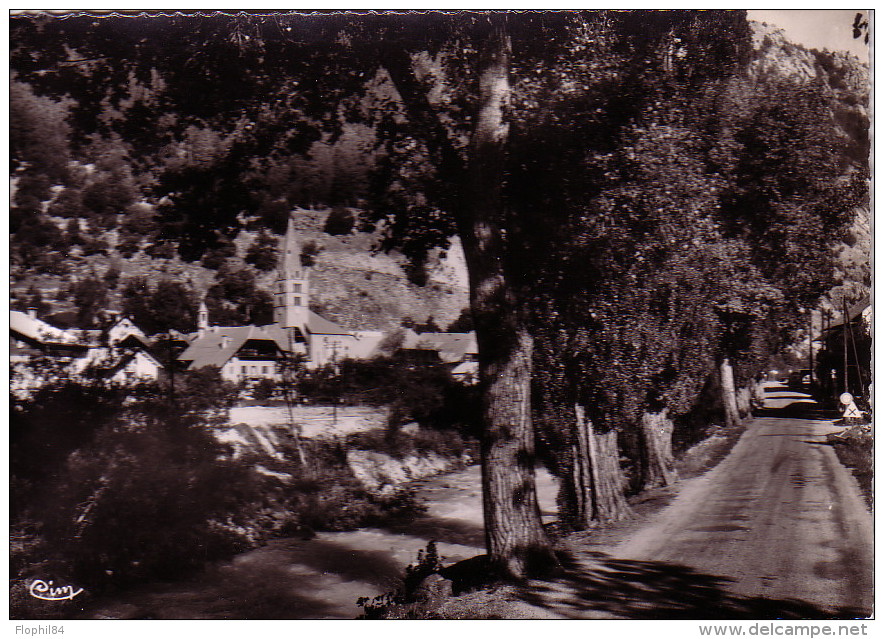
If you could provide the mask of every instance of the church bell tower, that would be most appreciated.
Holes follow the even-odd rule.
[[[302,341],[307,337],[306,327],[309,309],[309,282],[308,271],[301,263],[301,248],[293,222],[290,216],[286,234],[280,245],[277,279],[274,294],[274,322],[292,336],[292,343],[296,342],[294,329],[300,331]]]

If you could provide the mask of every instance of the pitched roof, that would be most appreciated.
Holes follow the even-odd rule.
[[[301,249],[297,233],[295,229],[293,220],[290,215],[288,222],[286,233],[281,243],[279,253],[279,259],[277,271],[280,278],[291,277],[302,270],[301,259]]]
[[[871,306],[870,296],[865,296],[860,300],[847,308],[847,313],[850,323],[854,322]],[[844,322],[842,316],[841,320],[828,327],[828,331],[836,330],[840,330]]]
[[[74,335],[20,311],[10,311],[10,330],[17,333],[26,338],[39,343],[47,344],[85,345]]]
[[[855,320],[858,316],[862,314],[870,305],[870,296],[866,296],[853,305],[848,309],[848,315],[851,321]]]
[[[307,329],[312,334],[343,335],[351,335],[352,332],[331,321],[324,318],[312,311],[308,311]]]
[[[441,360],[447,363],[458,362],[464,359],[465,355],[478,353],[475,333],[424,333],[416,334],[412,332],[406,334],[406,338],[401,348],[412,350],[424,350],[437,351]]]
[[[177,359],[184,361],[191,361],[190,368],[201,368],[205,366],[212,366],[223,367],[249,340],[258,340],[273,341],[281,351],[288,351],[286,334],[284,330],[274,325],[260,327],[251,326],[237,327],[213,327],[201,336],[198,335]]]

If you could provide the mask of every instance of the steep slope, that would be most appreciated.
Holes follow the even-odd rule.
[[[441,328],[452,322],[469,303],[464,258],[458,241],[443,257],[437,251],[431,258],[428,285],[421,287],[409,283],[402,267],[405,261],[401,256],[372,251],[377,238],[374,234],[361,233],[339,236],[329,235],[321,231],[328,212],[299,209],[292,214],[299,228],[302,242],[315,242],[322,248],[311,274],[311,301],[323,315],[347,327],[362,330],[382,330],[396,327],[406,316],[421,323],[431,316]],[[267,290],[271,290],[274,272],[262,274],[260,282]],[[251,234],[243,232],[237,243],[245,247],[251,241]]]
[[[438,251],[430,257],[428,285],[420,287],[409,282],[402,267],[405,261],[401,256],[372,251],[377,239],[376,234],[358,233],[342,236],[332,236],[322,231],[328,212],[299,209],[293,212],[303,242],[315,242],[321,249],[311,273],[311,304],[318,312],[352,330],[387,330],[397,326],[405,317],[421,323],[431,317],[443,328],[456,318],[469,303],[465,265],[457,239],[444,257]],[[11,293],[14,299],[26,300],[36,291],[52,306],[44,314],[74,310],[72,302],[65,294],[71,283],[92,276],[102,277],[112,268],[119,271],[121,284],[110,292],[109,308],[120,308],[119,292],[127,279],[141,276],[152,282],[167,279],[184,283],[202,297],[215,280],[215,271],[175,258],[154,258],[140,252],[129,258],[122,257],[114,248],[116,232],[112,231],[102,235],[110,247],[107,255],[82,255],[76,250],[65,260],[67,272],[53,274],[32,271],[25,274],[12,274]],[[257,232],[242,231],[235,241],[237,255],[231,262],[256,274],[258,286],[270,292],[274,289],[275,271],[261,272],[246,264],[243,259]],[[49,218],[61,227],[68,222],[62,218]]]

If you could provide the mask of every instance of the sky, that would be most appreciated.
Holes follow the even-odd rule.
[[[800,9],[796,10],[748,10],[749,19],[774,25],[783,29],[789,40],[810,48],[848,51],[859,57],[861,61],[868,62],[868,47],[862,40],[852,38],[852,26],[856,13],[861,12],[866,15],[868,11],[847,9],[827,10],[813,10]]]

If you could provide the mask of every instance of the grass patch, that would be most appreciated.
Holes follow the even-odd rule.
[[[858,483],[868,508],[871,512],[873,500],[872,494],[873,472],[873,441],[871,425],[860,425],[848,429],[840,433],[827,435],[827,441],[834,449],[839,460],[843,465],[851,470]]]

